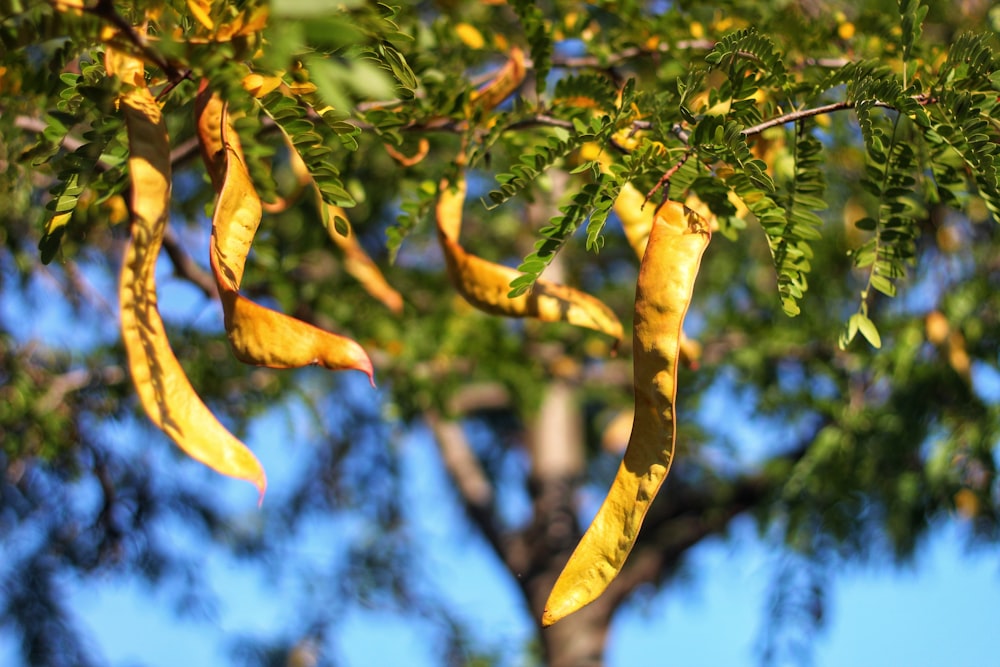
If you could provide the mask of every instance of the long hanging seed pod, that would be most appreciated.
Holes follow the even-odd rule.
[[[197,102],[198,128],[204,158],[218,195],[212,223],[212,237],[210,245],[210,262],[223,305],[226,330],[235,356],[245,363],[277,368],[294,368],[310,365],[317,365],[330,369],[351,369],[363,371],[371,381],[373,374],[372,364],[364,350],[353,340],[332,333],[260,305],[239,294],[246,260],[262,216],[261,203],[248,173],[238,137],[229,126],[224,103],[203,86]]]
[[[560,575],[547,602],[542,619],[543,625],[548,626],[595,600],[619,573],[633,547],[645,515],[669,471],[675,449],[677,370],[683,321],[690,302],[701,259],[710,239],[710,230],[705,220],[679,203],[667,201],[656,213],[640,268],[636,291],[633,348],[635,415],[627,449],[610,490],[597,514]]]
[[[459,293],[472,305],[486,312],[512,317],[530,317],[549,322],[564,321],[574,325],[599,331],[620,340],[623,334],[622,325],[612,310],[597,298],[573,288],[538,279],[530,292],[512,298],[508,296],[510,283],[521,274],[516,269],[493,263],[465,251],[459,242],[466,191],[465,177],[461,172],[454,183],[442,181],[436,212],[439,241],[445,256],[449,277]]]
[[[170,151],[166,128],[160,108],[145,84],[142,61],[108,47],[106,54],[106,67],[109,74],[120,76],[124,84],[119,103],[126,120],[130,153],[128,163],[131,182],[131,237],[127,245],[120,278],[121,331],[132,377],[141,402],[151,421],[171,437],[188,455],[221,473],[254,483],[262,498],[266,487],[265,472],[256,457],[217,420],[197,395],[171,348],[158,309],[155,280],[155,267],[167,223],[171,184]]]

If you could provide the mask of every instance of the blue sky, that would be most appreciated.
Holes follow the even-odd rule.
[[[961,523],[938,530],[912,566],[899,570],[885,565],[845,566],[830,588],[829,623],[812,644],[816,667],[907,665],[911,667],[1000,664],[995,652],[996,619],[1000,617],[1000,565],[994,552],[966,553]],[[612,625],[607,667],[631,667],[637,664],[700,666],[756,664],[768,591],[774,576],[775,555],[743,524],[729,541],[715,540],[698,548],[683,582],[623,610]],[[219,664],[227,655],[224,642],[235,634],[275,635],[294,619],[293,590],[271,587],[259,569],[235,561],[214,550],[203,561],[212,589],[223,598],[215,616],[192,620],[176,619],[168,591],[155,592],[141,584],[90,580],[73,582],[73,603],[99,653],[116,666],[141,662],[152,667]],[[410,438],[402,451],[412,473],[406,493],[421,541],[430,547],[418,573],[472,624],[478,638],[496,650],[522,646],[531,633],[518,592],[479,538],[467,530],[451,498],[432,443],[420,433]],[[434,654],[419,624],[385,613],[345,604],[332,649],[339,664],[357,667],[435,666]],[[255,436],[266,464],[277,463],[276,443],[285,419],[268,419]],[[316,526],[317,532],[295,547],[301,556],[323,558],[333,555],[329,526]],[[253,489],[227,479],[223,489],[253,505]],[[523,664],[516,650],[507,654],[509,667]]]
[[[935,532],[912,565],[899,570],[886,565],[844,565],[829,590],[827,627],[811,643],[816,667],[1000,665],[996,650],[996,619],[1000,618],[1000,564],[994,551],[966,552],[965,526],[956,521]],[[219,600],[218,607],[195,619],[175,616],[176,595],[168,588],[154,589],[138,581],[107,577],[65,581],[72,606],[96,655],[119,667],[139,663],[153,667],[223,664],[228,658],[228,643],[235,635],[275,636],[294,626],[297,591],[291,578],[274,583],[259,567],[236,561],[218,549],[208,549],[201,558],[203,573]],[[681,582],[622,610],[611,627],[607,667],[668,664],[689,666],[756,665],[770,586],[774,580],[777,556],[742,523],[729,541],[713,540],[698,548]],[[477,639],[506,656],[505,667],[524,665],[520,651],[533,632],[517,589],[478,536],[469,530],[453,498],[433,444],[424,432],[414,432],[399,450],[411,472],[404,490],[423,552],[416,576],[469,621]],[[420,623],[330,598],[340,620],[329,650],[338,664],[354,667],[434,667],[434,652]],[[258,420],[248,440],[268,469],[272,494],[280,493],[282,481],[307,460],[311,432],[293,404]],[[208,492],[217,493],[251,519],[256,510],[255,491],[250,485],[218,477],[193,462],[178,461],[165,437],[152,442],[125,423],[112,426],[108,434],[123,448],[144,447],[149,460],[171,474],[202,476]],[[1,304],[6,322],[19,322],[21,340],[36,336],[53,344],[79,343],[79,328],[60,329],[64,312],[54,299],[38,301],[32,318],[14,317],[27,307],[7,297]],[[336,535],[359,528],[348,520],[318,522],[291,546],[290,556],[320,563],[337,556]],[[202,305],[185,306],[185,291],[169,281],[165,291],[183,317],[210,320]],[[13,663],[13,637],[0,635],[0,664]],[[196,553],[203,548],[179,532],[170,538]],[[107,294],[111,285],[94,284]],[[191,303],[201,300],[191,291]]]

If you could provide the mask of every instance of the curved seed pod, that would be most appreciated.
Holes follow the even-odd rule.
[[[634,339],[634,387],[636,407],[632,430],[624,457],[606,499],[560,575],[547,602],[542,621],[546,627],[595,600],[618,574],[633,546],[646,513],[668,472],[673,458],[676,430],[675,404],[679,347],[683,321],[689,304],[702,255],[711,237],[707,221],[677,202],[666,202],[657,212],[646,252],[643,257],[636,289]]]
[[[195,99],[195,113],[200,151],[214,190],[218,192],[222,188],[225,172],[225,150],[222,125],[225,105],[218,96],[211,93],[208,88],[208,81],[204,78],[199,85],[198,94]]]
[[[406,155],[388,143],[384,143],[383,146],[389,156],[403,167],[410,167],[420,163],[429,153],[430,149],[430,142],[425,138],[420,138],[416,152],[412,155]]]
[[[626,182],[622,185],[619,195],[613,204],[613,208],[622,224],[623,230],[627,239],[640,261],[644,255],[655,217],[655,207],[647,200],[645,195],[630,182]],[[701,346],[697,341],[690,339],[682,330],[681,334],[680,361],[690,368],[698,368],[701,356]],[[586,159],[598,159],[603,169],[607,172],[610,161],[594,143],[584,146],[583,155]]]
[[[475,108],[490,110],[496,107],[519,88],[526,76],[525,57],[523,50],[517,47],[512,47],[508,61],[491,81],[470,95],[470,102]]]
[[[466,195],[466,183],[463,176],[459,176],[457,184],[451,185],[446,181],[442,182],[436,211],[439,241],[445,256],[449,277],[460,294],[473,306],[487,312],[513,317],[531,317],[550,322],[561,321],[602,332],[620,341],[624,329],[614,312],[598,299],[576,289],[538,279],[530,292],[513,298],[508,296],[510,282],[521,274],[516,269],[493,263],[466,252],[458,242],[462,221],[462,211]]]
[[[232,135],[231,144],[238,146],[238,136],[222,126],[225,106],[218,97],[207,92],[207,82],[202,81],[196,102],[199,142],[204,162],[217,192],[222,190],[226,169],[226,151],[222,137]],[[362,284],[366,291],[395,313],[401,313],[403,306],[403,298],[388,282],[377,265],[363,249],[353,234],[345,236],[337,233],[331,224],[327,224],[330,238],[344,254],[346,271]],[[223,264],[238,272],[239,278],[231,287],[237,290],[245,264],[245,257],[258,227],[252,223],[254,213],[259,226],[260,213],[252,210],[252,202],[248,202],[246,207],[236,214],[250,218],[233,220],[228,233],[239,236],[239,248],[245,244],[247,248],[241,257],[232,257]],[[312,184],[317,196],[317,204],[325,219],[331,221],[335,216],[347,220],[344,210],[324,203],[313,180],[295,147],[288,141],[291,167],[300,185],[304,186]]]
[[[651,202],[647,202],[645,195],[628,181],[622,185],[619,195],[614,202],[613,207],[621,222],[627,239],[640,261],[645,252],[655,217],[655,207]]]
[[[361,346],[351,339],[328,332],[291,317],[256,304],[238,293],[244,271],[246,259],[262,215],[262,207],[246,168],[237,135],[229,128],[223,101],[203,88],[197,105],[199,135],[208,170],[219,176],[221,167],[221,179],[213,178],[219,189],[213,220],[213,228],[210,246],[210,262],[223,305],[226,330],[235,356],[244,363],[279,368],[295,368],[308,365],[317,365],[330,369],[354,369],[366,373],[374,386],[372,362]],[[217,126],[220,135],[212,135]]]
[[[496,74],[483,85],[469,94],[469,102],[465,109],[471,117],[473,111],[479,110],[486,111],[492,110],[518,89],[525,80],[527,71],[524,51],[518,47],[511,47],[507,62],[497,70]],[[369,110],[378,109],[397,109],[401,106],[395,102],[366,104]],[[316,109],[317,113],[323,114],[326,109]]]
[[[357,369],[367,374],[374,387],[372,363],[362,347],[351,339],[337,335],[260,305],[231,290],[223,290],[220,295],[224,311],[225,325],[234,355],[243,363],[279,369],[297,368],[309,365],[316,365],[333,370]],[[213,260],[213,271],[218,267]]]
[[[391,286],[378,266],[360,244],[348,220],[346,212],[340,207],[329,204],[324,201],[319,190],[294,146],[289,143],[291,166],[300,182],[312,184],[316,195],[316,205],[321,214],[329,236],[332,241],[341,251],[344,257],[344,270],[362,285],[366,292],[396,314],[400,314],[404,306],[402,295]],[[347,234],[340,234],[335,223],[336,217],[347,223]]]
[[[348,226],[348,235],[342,235],[335,228],[333,220],[338,217],[346,221],[347,217],[344,209],[324,203],[317,190],[317,204],[324,212],[324,217],[328,220],[327,227],[329,236],[333,242],[343,253],[344,261],[344,268],[353,278],[359,282],[368,294],[383,304],[392,312],[398,314],[402,313],[404,305],[403,296],[391,286],[378,266],[361,245],[352,227]]]
[[[629,182],[625,182],[622,187],[620,193],[613,206],[621,221],[627,239],[641,261],[644,256],[655,216],[655,208],[651,202],[646,201],[645,195]],[[686,333],[681,330],[679,359],[684,365],[695,370],[700,365],[701,347],[699,342],[688,337]]]
[[[266,487],[265,473],[255,456],[219,422],[199,398],[170,347],[158,309],[155,281],[155,267],[167,221],[170,193],[170,172],[169,143],[160,108],[144,84],[141,61],[108,48],[106,62],[108,74],[119,74],[126,85],[119,103],[126,120],[130,152],[128,162],[131,181],[131,238],[127,245],[121,273],[119,292],[122,336],[132,377],[141,402],[151,421],[173,439],[188,455],[220,473],[255,483],[262,498]]]

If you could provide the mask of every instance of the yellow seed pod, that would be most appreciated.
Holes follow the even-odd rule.
[[[542,624],[547,627],[598,598],[621,570],[634,545],[645,515],[670,469],[675,449],[677,375],[682,327],[704,251],[709,243],[711,233],[705,220],[679,203],[667,201],[657,212],[640,269],[636,290],[633,341],[633,373],[635,408],[632,430],[623,460],[603,504],[557,580],[546,604]]]
[[[121,271],[119,294],[122,337],[132,378],[142,405],[151,421],[173,439],[185,453],[220,473],[253,482],[262,497],[266,487],[264,470],[252,452],[219,422],[197,395],[170,346],[158,308],[155,278],[155,268],[167,222],[170,201],[171,179],[170,148],[164,119],[159,106],[144,83],[142,61],[109,47],[105,56],[106,71],[142,85],[124,87],[119,102],[126,121],[129,146],[128,165],[131,183],[132,235],[127,245]]]
[[[199,139],[218,196],[212,220],[212,236],[210,244],[210,262],[223,306],[225,326],[234,355],[245,363],[277,368],[296,368],[308,365],[318,365],[332,370],[351,369],[363,371],[372,381],[373,371],[369,357],[356,341],[318,328],[300,320],[259,305],[239,294],[247,257],[262,216],[262,206],[247,169],[238,136],[230,126],[224,103],[203,84],[196,103]]]
[[[522,274],[515,269],[490,262],[465,251],[459,242],[466,191],[465,175],[461,173],[453,184],[446,180],[441,183],[436,215],[439,242],[444,253],[449,277],[456,288],[469,304],[486,312],[512,317],[528,317],[550,322],[561,321],[602,332],[619,341],[623,334],[621,322],[610,308],[595,297],[579,290],[541,279],[536,281],[531,291],[516,297],[509,297],[510,283]]]

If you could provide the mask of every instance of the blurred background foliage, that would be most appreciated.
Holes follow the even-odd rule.
[[[558,663],[552,638],[504,648],[477,645],[464,620],[413,576],[430,545],[416,543],[401,488],[403,439],[442,420],[463,425],[470,449],[495,496],[479,507],[459,490],[455,498],[513,574],[542,582],[558,558],[542,549],[521,562],[503,545],[539,545],[552,515],[534,468],[536,421],[554,386],[570,388],[586,465],[565,492],[603,496],[628,433],[614,430],[631,401],[628,340],[613,356],[610,341],[593,331],[490,317],[463,304],[447,282],[430,211],[438,181],[451,170],[464,135],[477,149],[464,239],[471,251],[512,265],[528,254],[548,216],[587,181],[570,157],[538,177],[525,192],[490,212],[479,201],[515,163],[556,131],[541,121],[557,78],[598,73],[615,87],[634,78],[640,114],[663,142],[676,147],[680,80],[699,67],[718,38],[751,26],[775,42],[788,68],[807,81],[812,67],[871,58],[899,69],[899,6],[889,1],[792,0],[785,2],[417,2],[394,9],[352,1],[336,12],[303,0],[271,1],[267,28],[219,44],[181,1],[113,3],[113,11],[133,24],[151,6],[161,12],[156,52],[194,71],[164,98],[174,153],[174,211],[159,284],[171,341],[199,393],[235,432],[246,436],[265,416],[279,414],[307,441],[295,446],[296,469],[271,489],[260,512],[214,494],[218,482],[191,464],[165,475],[161,467],[181,457],[139,414],[116,331],[116,275],[127,230],[125,143],[113,105],[115,89],[99,65],[101,10],[75,15],[45,3],[0,0],[0,457],[0,529],[6,553],[0,576],[0,622],[17,633],[25,665],[97,665],[59,589],[62,575],[139,576],[155,584],[171,583],[181,613],[211,613],[211,594],[194,553],[166,537],[177,530],[255,563],[277,578],[305,581],[296,624],[274,637],[237,637],[233,664],[282,665],[336,635],[338,601],[398,610],[433,626],[443,664]],[[817,117],[828,203],[799,316],[783,315],[767,240],[751,216],[731,220],[706,253],[687,327],[703,350],[696,367],[681,371],[679,453],[635,556],[658,553],[657,565],[634,582],[669,586],[693,545],[749,514],[765,541],[790,555],[775,576],[774,643],[784,621],[820,627],[825,594],[839,562],[911,559],[932,529],[957,521],[970,544],[996,549],[1000,492],[996,471],[1000,424],[1000,229],[974,188],[960,186],[958,207],[917,192],[914,259],[895,299],[876,293],[866,303],[883,341],[878,351],[861,339],[840,350],[837,336],[858,305],[867,277],[850,256],[869,236],[853,224],[878,205],[860,184],[865,172],[864,142],[852,112]],[[378,392],[337,374],[244,368],[231,357],[205,271],[211,186],[195,153],[191,104],[199,73],[210,72],[237,90],[249,58],[257,69],[316,84],[316,95],[340,114],[335,123],[317,125],[343,188],[357,204],[348,211],[353,230],[406,303],[399,315],[372,298],[347,272],[311,194],[298,194],[281,136],[260,112],[241,125],[262,197],[292,197],[291,207],[265,217],[243,282],[246,294],[360,341],[375,360]],[[587,252],[581,233],[563,246],[557,264],[563,280],[601,297],[625,320],[631,312],[637,261],[616,224],[608,224],[600,253]],[[913,60],[929,78],[959,34],[969,29],[998,35],[1000,12],[987,1],[931,2]],[[469,95],[503,64],[512,44],[526,47],[534,60],[519,100],[505,102],[492,117],[464,126]],[[286,550],[313,522],[348,521],[329,563],[301,563]],[[791,178],[791,126],[758,136],[754,149],[777,182]],[[53,241],[45,205],[65,194],[65,173],[82,178],[72,216]],[[235,0],[211,5],[218,24],[253,15],[262,3]],[[428,140],[427,158],[401,167],[384,145],[412,155]],[[644,192],[663,174],[651,168],[635,179]],[[762,659],[780,661],[782,647],[766,642]],[[796,604],[810,610],[803,618],[787,612]],[[530,611],[533,584],[521,582]],[[562,118],[582,114],[569,102]]]

